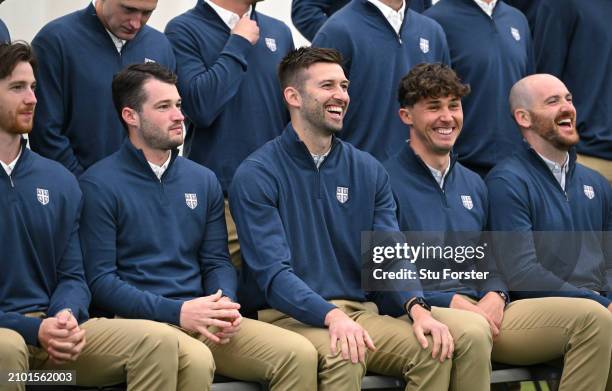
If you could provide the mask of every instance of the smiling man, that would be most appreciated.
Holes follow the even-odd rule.
[[[474,343],[473,333],[480,333],[473,327],[454,341],[447,326],[438,320],[422,297],[418,281],[414,282],[413,291],[366,292],[361,285],[361,231],[398,232],[395,208],[388,177],[382,165],[371,156],[338,138],[349,105],[348,82],[343,70],[341,54],[333,49],[303,47],[292,52],[281,61],[279,76],[291,119],[283,134],[259,149],[242,163],[230,187],[230,206],[236,219],[244,257],[243,284],[240,299],[246,314],[303,335],[311,341],[318,351],[319,373],[318,390],[359,390],[363,376],[368,371],[405,379],[407,390],[448,390],[452,366],[480,361],[485,363],[485,373],[479,372],[480,366],[453,389],[481,390],[477,384],[486,372],[489,352]],[[403,319],[379,315],[379,309],[375,301],[384,302]]]
[[[39,86],[37,115],[34,124],[34,131],[30,139],[32,149],[44,156],[61,163],[77,176],[92,164],[118,150],[125,136],[122,126],[113,108],[110,85],[113,75],[132,63],[157,62],[171,69],[175,68],[175,60],[169,43],[163,34],[145,25],[157,5],[157,0],[95,0],[86,8],[61,17],[45,25],[32,41],[40,66],[36,74]]]

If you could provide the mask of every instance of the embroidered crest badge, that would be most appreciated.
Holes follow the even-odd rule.
[[[422,52],[424,53],[428,53],[429,51],[429,41],[426,39],[421,37],[419,41],[419,46]]]
[[[336,197],[339,202],[343,204],[347,202],[349,198],[349,191],[348,187],[342,187],[338,186],[337,189],[336,193]]]
[[[583,188],[584,193],[587,198],[592,199],[595,197],[595,193],[593,187],[588,185],[584,185]]]
[[[463,206],[467,209],[470,210],[473,208],[473,202],[471,196],[467,195],[461,195],[461,198]]]
[[[265,41],[266,45],[271,52],[276,52],[277,48],[276,42],[274,38],[265,38]]]
[[[145,63],[155,63],[156,61],[152,59],[148,58],[145,57],[144,62]]]
[[[47,189],[45,189],[37,188],[36,191],[37,196],[37,200],[43,205],[47,205],[49,202],[49,193]]]
[[[192,210],[196,208],[198,204],[197,195],[198,194],[192,193],[185,193],[185,197],[186,205]]]
[[[511,27],[511,33],[513,37],[516,41],[520,41],[521,38],[520,33],[518,29],[514,27]]]

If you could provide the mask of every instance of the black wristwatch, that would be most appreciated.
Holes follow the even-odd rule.
[[[413,306],[418,305],[428,311],[431,311],[431,306],[427,303],[423,297],[416,297],[410,301],[407,305],[406,308],[407,314],[410,320],[413,321],[413,319],[411,315],[411,310]]]
[[[509,298],[507,294],[503,291],[493,291],[496,293],[503,299],[505,304],[508,304],[509,302]]]

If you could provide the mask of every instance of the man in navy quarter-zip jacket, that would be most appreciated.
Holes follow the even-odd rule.
[[[319,390],[359,390],[366,371],[402,378],[407,382],[406,390],[446,390],[481,389],[479,377],[486,375],[490,350],[482,349],[479,337],[486,326],[469,328],[453,339],[448,328],[437,316],[448,317],[454,310],[443,309],[432,315],[420,289],[419,280],[410,281],[405,290],[365,292],[361,284],[361,264],[360,239],[362,231],[398,232],[395,208],[387,174],[381,164],[370,155],[337,138],[349,103],[348,82],[343,72],[341,55],[334,49],[303,47],[287,55],[279,67],[279,76],[291,119],[283,134],[260,148],[241,164],[230,187],[230,206],[236,219],[244,257],[240,301],[247,314],[301,334],[313,342],[319,353]],[[484,364],[484,373],[476,369],[467,370],[459,383],[450,381],[451,368],[479,361]],[[379,315],[376,302],[385,303],[389,312],[404,318]]]
[[[350,0],[292,0],[291,13],[292,22],[301,34],[311,42],[318,31],[331,15],[350,2]],[[431,5],[431,0],[408,0],[408,7],[413,10],[420,13]]]
[[[456,234],[461,246],[476,246],[480,244],[478,233],[486,228],[488,203],[486,186],[481,178],[456,161],[452,148],[463,127],[461,99],[470,91],[450,68],[436,64],[423,64],[414,68],[400,83],[400,118],[410,127],[410,140],[403,150],[385,163],[398,206],[399,227],[404,231],[427,231],[452,236],[451,232],[463,232]],[[489,347],[493,361],[516,365],[527,365],[563,357],[564,367],[560,385],[560,390],[603,390],[606,383],[612,338],[609,312],[596,302],[577,298],[543,298],[515,301],[508,304],[508,287],[501,277],[492,255],[467,267],[474,270],[489,270],[489,276],[475,284],[468,280],[448,279],[422,282],[426,298],[431,305],[458,309],[454,320],[464,326],[470,321],[463,318],[460,314],[471,313],[486,321]],[[483,267],[478,267],[480,262],[485,262]],[[485,380],[488,388],[488,375]]]
[[[599,172],[612,184],[612,96],[612,30],[609,25],[612,12],[612,2],[605,0],[580,1],[576,0],[539,0],[540,6],[533,33],[537,72],[553,74],[565,83],[574,96],[577,110],[580,114],[577,123],[580,140],[576,147],[578,154],[578,162]]]
[[[77,176],[94,163],[118,150],[126,136],[113,108],[110,86],[113,75],[132,63],[157,62],[171,69],[175,69],[175,60],[169,42],[162,33],[145,25],[157,5],[157,0],[94,0],[86,8],[61,17],[48,23],[37,34],[31,42],[40,64],[37,73],[39,103],[30,142],[32,149],[43,156],[61,163]]]
[[[354,102],[347,113],[343,131],[339,136],[358,148],[370,153],[381,162],[399,150],[406,137],[404,127],[396,114],[399,107],[394,93],[399,81],[414,65],[424,62],[438,62],[449,63],[450,59],[444,32],[436,22],[410,9],[405,0],[353,0],[333,15],[319,31],[312,42],[313,46],[334,48],[341,52],[347,76],[351,81],[349,94],[360,98]]]
[[[612,331],[612,241],[609,234],[612,229],[612,191],[606,180],[598,173],[577,163],[574,147],[578,141],[576,126],[576,112],[570,92],[560,80],[549,74],[538,74],[522,79],[514,85],[510,94],[510,108],[526,142],[513,156],[498,164],[489,174],[486,179],[490,200],[489,225],[491,230],[508,232],[512,240],[498,240],[495,249],[499,256],[497,263],[503,274],[513,297],[519,299],[541,297],[572,297],[588,299],[597,315],[606,312],[607,332]],[[592,374],[584,381],[591,381],[595,378],[606,379],[605,374],[596,376]],[[606,390],[612,389],[612,373],[608,373],[608,384]],[[596,362],[599,351],[593,351],[588,357]],[[608,349],[607,357],[612,350],[612,342],[600,346]],[[611,371],[609,358],[601,357]],[[565,311],[576,312],[576,306],[570,306]],[[583,389],[597,389],[585,385]]]
[[[89,292],[83,271],[82,256],[78,238],[81,192],[73,175],[58,163],[42,157],[26,148],[26,142],[22,135],[30,132],[36,103],[34,71],[35,64],[30,47],[26,43],[0,44],[0,237],[2,242],[0,284],[0,368],[4,371],[53,370],[74,370],[63,379],[84,386],[105,386],[128,381],[128,390],[177,390],[178,352],[176,337],[164,330],[159,330],[152,321],[112,319],[88,319]],[[3,378],[2,390],[25,390],[25,382],[6,383]]]
[[[119,151],[91,167],[80,179],[84,195],[81,238],[84,254],[86,275],[92,291],[92,302],[100,309],[124,318],[150,320],[174,334],[178,342],[179,390],[210,389],[214,369],[224,375],[243,380],[266,383],[271,390],[313,390],[316,386],[316,352],[310,342],[299,335],[262,322],[242,318],[236,301],[237,275],[228,257],[223,197],[218,181],[209,169],[177,155],[177,148],[183,142],[181,103],[173,73],[156,63],[132,65],[114,77],[112,86],[114,103],[128,133],[128,138]],[[194,371],[183,376],[182,369]]]
[[[446,34],[451,60],[451,65],[462,81],[470,85],[473,92],[464,100],[465,129],[458,139],[454,149],[463,165],[483,176],[500,160],[509,155],[522,143],[520,137],[515,130],[516,126],[508,114],[508,94],[513,84],[524,76],[533,73],[533,62],[531,33],[525,16],[519,11],[500,0],[442,0],[423,13],[440,23]]]
[[[276,73],[276,69],[283,56],[294,47],[290,29],[282,22],[255,11],[256,0],[198,0],[194,8],[172,19],[166,27],[165,32],[173,47],[177,59],[178,87],[184,103],[184,110],[188,118],[185,154],[188,158],[211,169],[220,181],[222,190],[225,195],[237,167],[245,157],[269,140],[277,136],[288,121],[287,111],[283,104]],[[230,257],[237,266],[240,262],[239,245],[234,223],[226,203],[225,216],[227,221]]]

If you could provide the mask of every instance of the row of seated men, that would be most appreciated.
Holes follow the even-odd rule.
[[[612,242],[597,237],[612,226],[612,188],[602,176],[576,162],[576,112],[569,89],[555,76],[542,74],[524,77],[511,88],[510,111],[525,141],[515,155],[497,165],[484,180],[458,162],[452,149],[463,127],[462,100],[471,89],[445,64],[419,64],[400,80],[398,91],[399,117],[409,138],[398,153],[383,163],[339,138],[349,106],[349,85],[338,50],[323,48],[302,48],[289,52],[281,61],[277,77],[291,120],[279,135],[242,161],[229,187],[229,204],[240,238],[243,266],[239,277],[229,258],[222,187],[212,171],[178,155],[184,119],[176,75],[157,63],[133,64],[114,76],[111,87],[113,103],[127,136],[119,150],[88,168],[77,180],[66,168],[27,149],[22,135],[30,132],[36,117],[36,61],[27,43],[0,44],[0,182],[2,251],[0,257],[0,369],[74,369],[79,385],[107,385],[126,381],[129,390],[209,390],[215,372],[234,378],[264,383],[274,390],[358,390],[366,371],[404,379],[407,390],[489,390],[491,361],[519,365],[564,359],[560,390],[611,390],[612,326]],[[412,280],[402,289],[365,290],[361,282],[361,233],[412,231],[480,231],[486,228],[501,231],[584,231],[596,238],[563,252],[526,240],[485,265],[492,277],[475,286],[453,279],[443,292],[431,289],[427,281]],[[88,318],[89,303],[111,315],[105,318]],[[576,265],[569,275],[562,270],[567,262]],[[7,387],[23,390],[23,383]]]

